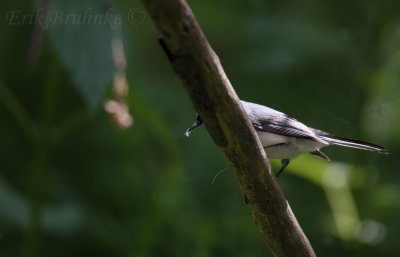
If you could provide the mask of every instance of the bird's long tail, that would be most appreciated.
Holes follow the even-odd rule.
[[[328,133],[323,131],[315,130],[315,131],[319,137],[330,144],[335,145],[343,146],[353,148],[366,150],[371,151],[380,152],[378,153],[388,154],[389,152],[387,149],[381,146],[367,142],[364,141],[347,138],[334,135]]]

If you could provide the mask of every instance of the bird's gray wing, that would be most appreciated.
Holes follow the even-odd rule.
[[[248,115],[255,129],[259,131],[264,131],[290,137],[300,138],[313,140],[317,141],[321,141],[311,128],[308,127],[295,119],[290,117],[283,113],[268,107],[244,101],[241,102]]]
[[[292,118],[288,117],[280,117],[278,120],[275,116],[274,119],[262,119],[258,121],[253,123],[254,128],[259,131],[264,131],[280,135],[292,137],[299,138],[314,140],[319,141],[315,134],[311,131],[303,124]]]

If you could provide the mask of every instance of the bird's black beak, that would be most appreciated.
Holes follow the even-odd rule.
[[[196,121],[193,123],[191,127],[186,130],[185,134],[188,138],[189,137],[192,130],[202,125],[203,123],[199,115],[197,115]]]

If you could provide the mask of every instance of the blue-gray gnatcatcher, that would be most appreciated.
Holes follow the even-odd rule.
[[[378,145],[358,140],[341,137],[316,129],[307,126],[293,118],[290,117],[283,113],[262,105],[257,104],[244,101],[241,101],[242,105],[255,129],[263,147],[268,157],[274,159],[281,159],[282,165],[276,176],[279,176],[292,159],[303,153],[310,153],[330,161],[329,156],[327,156],[319,150],[325,146],[336,145],[378,152],[388,154],[388,150]],[[187,137],[192,130],[202,125],[202,121],[199,115],[193,125],[184,133]]]

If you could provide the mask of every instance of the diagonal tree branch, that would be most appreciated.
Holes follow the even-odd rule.
[[[186,1],[182,0],[142,0],[149,13],[162,36],[160,42],[175,72],[181,79],[186,90],[190,97],[195,108],[201,117],[214,141],[223,151],[234,167],[234,172],[247,199],[252,215],[266,242],[274,256],[316,256],[307,238],[302,231],[281,190],[270,170],[270,166],[262,147],[248,118],[241,106],[238,97],[225,74],[217,56],[210,46]]]

